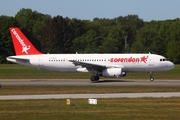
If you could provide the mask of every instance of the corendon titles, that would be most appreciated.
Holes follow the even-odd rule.
[[[141,62],[146,63],[148,58],[148,56],[144,56],[142,57],[136,58],[132,57],[128,58],[110,58],[110,62],[115,62],[128,63],[140,63]]]
[[[26,45],[24,41],[19,35],[16,31],[17,30],[13,29],[11,30],[14,35],[21,45],[22,47],[22,54],[24,51],[27,55],[29,53],[27,52],[30,48],[30,44],[29,46]]]

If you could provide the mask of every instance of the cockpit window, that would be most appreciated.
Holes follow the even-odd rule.
[[[160,59],[160,61],[169,61],[165,58],[161,58],[163,59]]]

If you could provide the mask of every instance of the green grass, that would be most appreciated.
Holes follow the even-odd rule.
[[[70,72],[58,72],[43,70],[37,70],[39,69],[24,66],[15,64],[1,64],[0,67],[0,79],[89,79],[89,77],[90,73]],[[179,80],[180,78],[180,65],[176,65],[174,69],[169,71],[161,72],[155,72],[153,75],[155,79],[159,79],[168,80],[172,79],[175,80]],[[149,79],[149,73],[140,72],[137,72],[133,73],[127,73],[127,76],[123,78],[113,78],[116,79],[139,79],[137,80],[145,79]]]
[[[69,79],[73,78],[80,79],[84,79],[88,77],[89,77],[89,73],[70,72],[59,72],[44,70],[40,70],[36,68],[29,67],[15,64],[1,64],[0,67],[0,79]]]
[[[38,100],[14,100],[0,101],[0,120],[10,120],[14,119],[17,120],[60,120],[90,120],[94,119],[103,120],[115,120],[119,119],[132,120],[142,120],[146,119],[167,120],[175,120],[180,119],[179,112],[180,114],[180,98],[176,98],[172,97],[173,98],[124,98],[102,99],[98,99],[98,105],[88,105],[88,99],[71,99],[71,105],[69,106],[65,104],[65,99]],[[166,86],[162,87],[156,86],[99,86],[40,86],[1,86],[0,91],[0,95],[15,95],[19,94],[23,95],[28,94],[63,94],[86,93],[120,93],[143,92],[180,92],[180,87],[176,86]],[[9,65],[0,65],[0,79],[89,79],[89,73],[67,72],[56,72],[43,70],[39,70],[34,68],[22,66],[20,65],[11,64]],[[180,78],[180,65],[176,65],[174,69],[170,71],[164,72],[159,72],[154,74],[155,79],[159,79],[168,80],[172,79],[179,80]],[[127,77],[123,78],[116,78],[119,79],[149,79],[149,73],[128,73]]]
[[[71,99],[71,104],[73,104],[69,106],[65,104],[65,99],[38,100],[27,100],[5,101],[0,101],[0,119],[3,120],[59,120],[113,120],[149,120],[155,119],[158,120],[176,120],[180,119],[179,112],[180,114],[180,98],[135,98],[131,99],[125,98],[122,98],[118,99],[98,99],[98,105],[88,105],[88,100],[86,99]]]
[[[101,93],[138,93],[155,92],[180,92],[180,87],[178,86],[140,86],[2,86],[0,89],[0,95],[22,95],[47,94],[85,94],[89,94],[96,93],[94,94]]]

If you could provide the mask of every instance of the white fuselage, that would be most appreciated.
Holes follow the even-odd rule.
[[[174,68],[174,64],[171,62],[166,60],[166,58],[160,55],[152,54],[39,54],[37,55],[23,55],[6,57],[8,61],[28,66],[36,67],[37,68],[50,70],[57,71],[73,71],[88,72],[86,69],[82,70],[84,69],[79,70],[78,68],[82,68],[82,65],[76,65],[72,62],[70,60],[78,61],[84,63],[99,65],[109,68],[112,67],[122,68],[123,71],[130,72],[138,72],[142,71],[147,72],[162,71],[169,70],[173,68]],[[21,60],[22,59],[27,59],[27,61]],[[17,58],[19,59],[14,59]]]

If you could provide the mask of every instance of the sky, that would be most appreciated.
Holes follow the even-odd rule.
[[[29,8],[38,12],[51,15],[53,17],[59,15],[64,17],[75,18],[85,20],[92,20],[97,17],[98,18],[106,18],[110,19],[115,18],[121,16],[133,15],[135,14],[139,16],[139,18],[145,20],[143,21],[159,20],[163,20],[180,18],[180,0],[0,0],[0,15],[13,16],[15,16],[18,11],[23,8]]]

